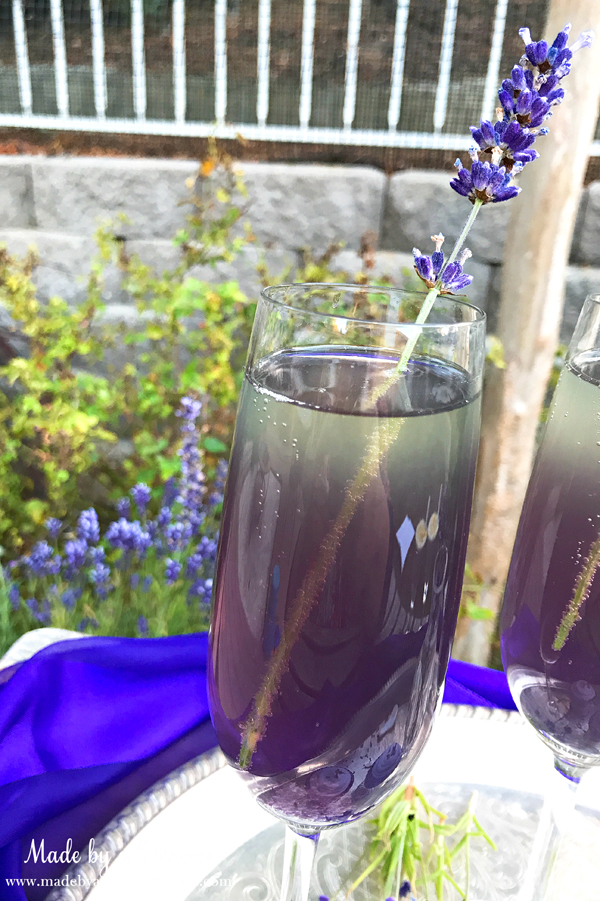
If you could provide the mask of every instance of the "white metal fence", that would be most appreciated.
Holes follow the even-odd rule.
[[[400,128],[401,111],[406,91],[405,78],[406,42],[411,0],[387,0],[396,6],[391,68],[388,62],[387,128],[363,128],[355,126],[363,18],[363,0],[348,0],[348,21],[346,37],[342,116],[340,127],[324,127],[312,124],[314,89],[315,25],[318,0],[303,0],[299,80],[297,122],[292,124],[269,123],[271,72],[271,0],[258,0],[255,121],[233,121],[228,114],[228,79],[227,0],[214,0],[214,118],[209,121],[192,120],[188,114],[188,74],[186,66],[186,0],[171,0],[172,79],[172,118],[148,116],[144,0],[130,0],[132,117],[109,115],[103,0],[89,0],[89,25],[92,57],[93,113],[88,115],[73,114],[70,98],[70,83],[62,0],[50,0],[50,18],[52,39],[55,113],[36,111],[28,42],[28,24],[24,12],[24,0],[12,0],[12,22],[19,110],[0,111],[0,125],[118,133],[233,138],[240,133],[248,139],[284,142],[431,149],[465,150],[472,141],[467,131],[455,134],[448,130],[447,119],[459,0],[446,0],[431,130],[411,130]],[[490,20],[491,45],[478,113],[485,118],[492,118],[496,101],[509,0],[496,0],[494,17]],[[592,153],[600,156],[600,141],[594,142]]]

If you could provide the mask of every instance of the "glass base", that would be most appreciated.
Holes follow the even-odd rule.
[[[591,755],[580,752],[567,745],[562,743],[551,736],[541,731],[523,714],[527,722],[535,730],[536,734],[553,753],[557,767],[562,774],[570,779],[579,771],[580,775],[591,768],[600,766],[600,755]]]
[[[464,811],[473,792],[478,792],[476,813],[483,826],[496,842],[498,850],[494,851],[482,840],[472,843],[470,898],[474,901],[515,901],[524,882],[542,807],[542,796],[489,786],[439,783],[421,786],[429,801],[455,819]],[[254,837],[226,859],[217,863],[215,868],[191,894],[186,901],[241,901],[250,898],[260,901],[279,901],[283,863],[284,825],[279,823]],[[365,867],[372,827],[366,819],[322,834],[313,873],[311,901],[324,894],[332,898],[343,897],[350,883]],[[597,901],[600,872],[597,849],[600,844],[600,814],[578,811],[571,834],[562,849],[555,873],[556,890],[548,897],[553,901],[569,896],[566,892],[577,884],[577,901]],[[383,897],[378,880],[374,877],[365,881],[352,895],[353,901],[368,901]],[[465,884],[464,864],[461,859],[453,872],[460,886]],[[450,891],[446,897],[454,901],[458,896]]]

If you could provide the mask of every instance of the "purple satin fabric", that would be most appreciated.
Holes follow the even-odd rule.
[[[161,639],[94,638],[58,643],[43,650],[16,669],[10,679],[0,686],[0,901],[42,901],[50,889],[46,886],[8,884],[10,879],[59,879],[67,865],[25,861],[34,840],[38,849],[43,838],[46,852],[64,850],[70,837],[74,850],[83,850],[104,825],[144,790],[179,766],[217,744],[209,718],[206,685],[207,635],[185,635]],[[451,660],[443,702],[514,709],[504,674]]]

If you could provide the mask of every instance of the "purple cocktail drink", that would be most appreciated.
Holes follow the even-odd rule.
[[[600,562],[600,357],[597,351],[584,351],[573,356],[561,374],[523,509],[507,586],[501,620],[503,660],[513,694],[525,716],[557,755],[571,759],[581,757],[600,760],[600,576],[596,573]]]
[[[457,616],[466,548],[479,425],[479,383],[459,366],[423,355],[413,357],[406,371],[374,402],[378,389],[397,369],[398,355],[376,349],[344,346],[283,350],[264,357],[248,371],[242,388],[221,533],[211,636],[210,700],[218,741],[231,763],[242,770],[259,802],[290,823],[318,828],[354,819],[375,806],[411,767],[430,731],[446,669]]]

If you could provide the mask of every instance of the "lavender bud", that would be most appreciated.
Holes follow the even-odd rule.
[[[140,513],[142,515],[149,503],[151,498],[151,489],[144,483],[137,483],[131,490],[131,495]]]
[[[165,563],[165,578],[168,585],[172,585],[178,578],[182,568],[179,562],[170,558],[166,558]]]
[[[52,540],[56,540],[62,527],[61,521],[56,518],[51,517],[47,520],[45,524],[47,530],[49,535]]]
[[[77,532],[79,539],[91,544],[95,544],[99,539],[100,535],[99,528],[98,517],[94,508],[91,508],[81,513],[78,520],[78,528]]]

